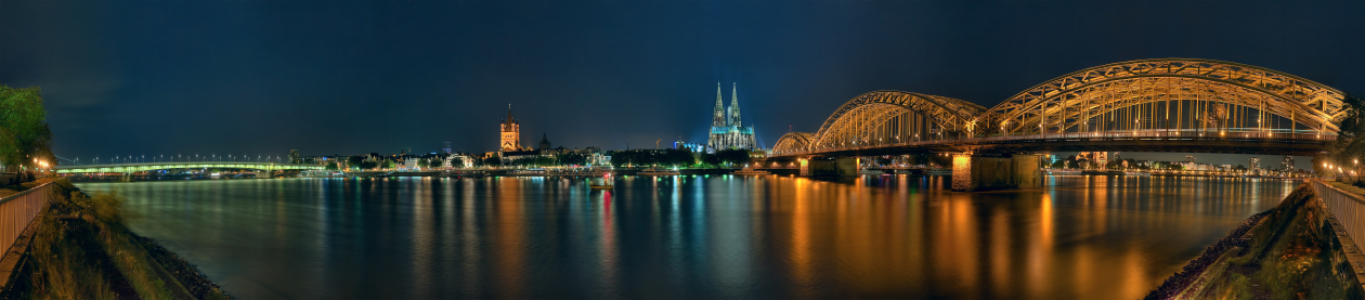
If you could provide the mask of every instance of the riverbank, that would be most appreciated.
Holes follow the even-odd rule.
[[[0,294],[1,299],[231,299],[228,295],[194,267],[149,239],[136,235],[125,227],[123,221],[131,217],[122,208],[122,199],[112,194],[86,195],[68,181],[59,179],[53,188],[54,194],[32,229],[33,234],[26,256],[9,283]]]
[[[1327,210],[1317,198],[1309,184],[1302,184],[1275,208],[1251,217],[1188,264],[1178,273],[1170,277],[1158,288],[1147,295],[1146,299],[1197,299],[1214,298],[1259,299],[1358,299],[1365,296],[1342,252],[1342,245],[1327,220]]]

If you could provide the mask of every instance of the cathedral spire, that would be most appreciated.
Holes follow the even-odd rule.
[[[741,127],[741,120],[740,107],[738,103],[737,94],[737,85],[732,82],[732,98],[731,107],[730,126]]]
[[[717,96],[714,110],[713,115],[713,122],[712,127],[725,127],[727,122],[723,105],[722,98],[722,93],[721,86],[720,82],[717,82]]]

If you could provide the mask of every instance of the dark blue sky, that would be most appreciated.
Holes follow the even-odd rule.
[[[836,107],[858,94],[876,90],[902,90],[960,98],[990,106],[1030,86],[1071,71],[1112,62],[1146,58],[1191,57],[1233,61],[1281,70],[1351,92],[1365,92],[1365,22],[1365,3],[1170,2],[1110,3],[1072,2],[718,2],[542,1],[528,2],[190,1],[100,2],[0,1],[0,84],[43,87],[58,154],[67,157],[186,153],[283,154],[294,148],[308,154],[395,152],[406,146],[420,152],[435,151],[443,141],[452,141],[457,151],[480,152],[496,149],[497,125],[510,102],[522,123],[524,144],[531,145],[545,132],[557,146],[652,146],[656,139],[704,141],[718,80],[724,82],[729,103],[729,82],[737,82],[745,123],[754,125],[761,141],[768,146],[789,129],[813,132]]]

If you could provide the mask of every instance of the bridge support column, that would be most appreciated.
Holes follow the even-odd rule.
[[[804,158],[799,159],[800,169],[800,176],[807,177],[814,177],[857,176],[859,161],[857,158]]]
[[[952,189],[960,191],[975,191],[999,189],[1034,188],[1041,186],[1041,174],[1038,166],[1040,159],[1038,155],[1026,155],[1018,154],[1007,157],[995,157],[975,156],[965,155],[954,155],[953,162]]]
[[[131,173],[122,173],[120,180],[120,182],[133,182],[135,181]]]
[[[270,171],[257,171],[255,174],[255,178],[258,179],[268,179],[272,178],[273,173]]]

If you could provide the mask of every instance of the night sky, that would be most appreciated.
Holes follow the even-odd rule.
[[[755,126],[760,142],[768,147],[789,130],[814,132],[834,109],[857,94],[879,90],[902,90],[959,98],[990,106],[1035,84],[1075,70],[1118,61],[1168,57],[1210,58],[1261,66],[1293,74],[1350,92],[1365,92],[1365,2],[1264,3],[1204,2],[1091,3],[1087,2],[963,3],[931,2],[659,2],[653,1],[547,2],[173,1],[103,2],[4,1],[0,3],[0,85],[43,87],[57,154],[64,157],[192,153],[282,155],[295,148],[307,155],[437,151],[442,142],[452,142],[456,151],[480,153],[497,149],[497,125],[511,103],[523,130],[523,144],[532,145],[545,133],[557,147],[652,147],[656,139],[704,142],[718,82],[723,82],[728,106],[731,82],[737,83],[745,123]]]

